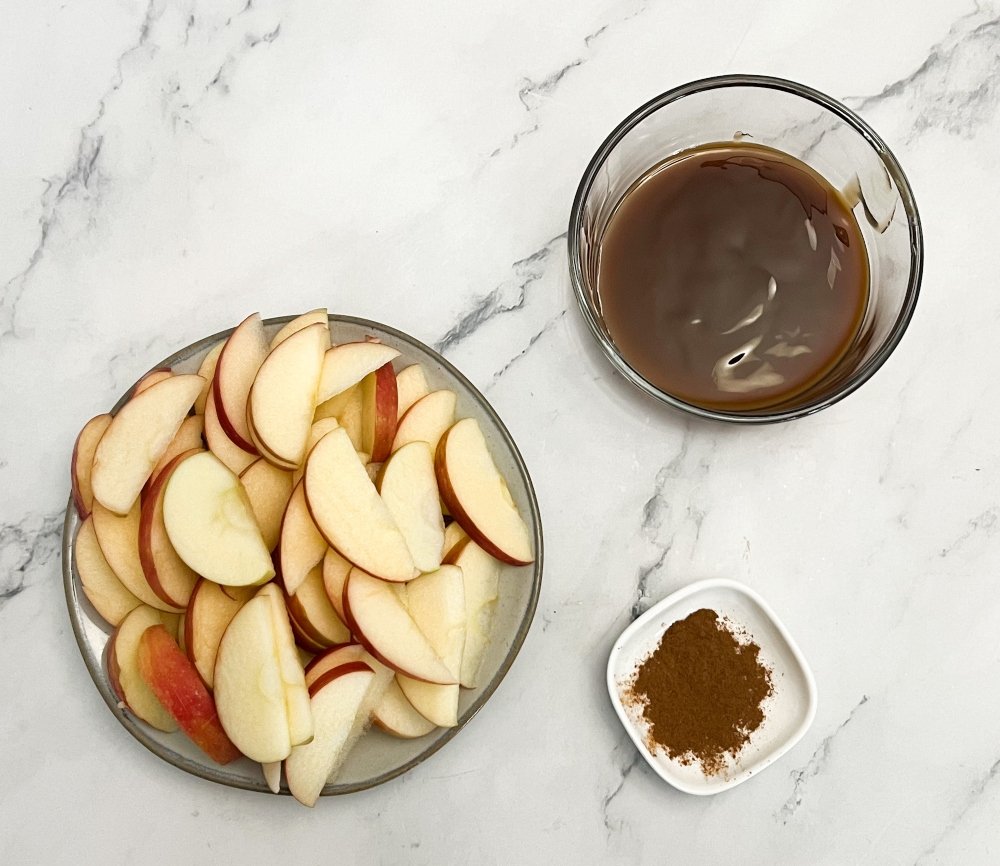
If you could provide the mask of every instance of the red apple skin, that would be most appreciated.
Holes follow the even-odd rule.
[[[301,648],[310,653],[316,654],[324,652],[327,648],[327,644],[319,642],[313,638],[312,633],[306,626],[299,622],[286,603],[286,610],[296,644]]]
[[[252,443],[237,432],[228,416],[222,394],[221,382],[228,349],[237,331],[245,327],[249,327],[249,323],[259,314],[255,313],[245,319],[229,337],[218,358],[212,385],[212,390],[215,401],[218,419],[224,431],[233,443],[243,450],[251,454],[259,456],[259,452]]]
[[[309,672],[319,664],[327,657],[331,654],[341,649],[352,646],[361,646],[359,643],[352,641],[333,645],[325,649],[320,653],[315,656],[308,663],[304,668],[304,674],[308,675]]]
[[[226,764],[242,756],[221,727],[213,698],[205,687],[197,671],[164,627],[159,625],[147,628],[140,638],[138,648],[139,673],[161,703],[195,744],[213,760],[220,764]]]
[[[120,702],[126,704],[124,693],[120,680],[120,667],[116,656],[115,645],[118,632],[116,629],[107,643],[104,652],[104,658],[108,674],[109,682],[113,691]]]
[[[331,669],[319,677],[309,688],[309,694],[311,698],[317,693],[328,683],[346,674],[365,671],[372,672],[372,668],[363,661],[358,661],[354,662],[349,662]]]
[[[141,498],[139,537],[138,544],[140,563],[145,577],[154,593],[166,603],[178,608],[185,608],[190,604],[191,592],[184,598],[173,598],[161,582],[153,552],[153,531],[156,521],[162,522],[162,495],[167,482],[177,465],[189,456],[198,453],[202,449],[191,449],[180,454],[167,464]],[[196,584],[197,575],[191,585],[192,591]]]
[[[467,534],[473,540],[489,554],[499,561],[516,566],[530,565],[533,560],[522,561],[512,557],[494,544],[484,535],[472,521],[459,502],[451,485],[447,472],[445,454],[446,443],[451,429],[441,437],[435,456],[434,466],[440,494],[449,512]]]
[[[398,394],[394,369],[390,361],[375,372],[375,420],[374,437],[370,462],[381,463],[389,457],[396,430],[398,418]]]
[[[74,443],[71,459],[71,488],[73,501],[81,520],[86,520],[91,510],[86,503],[84,492],[81,487],[80,470],[79,462],[81,458],[80,450],[82,437],[93,425],[100,424],[106,429],[110,424],[113,417],[109,414],[102,414],[91,419],[81,430]],[[93,461],[93,449],[88,458]]]

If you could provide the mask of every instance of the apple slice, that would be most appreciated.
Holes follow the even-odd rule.
[[[311,658],[321,653],[328,648],[327,644],[313,638],[309,630],[297,620],[290,607],[286,606],[288,611],[288,617],[296,645],[301,654],[305,654]]]
[[[327,783],[333,780],[351,749],[364,731],[370,717],[371,695],[377,678],[371,668],[363,662],[350,662],[326,673],[314,686],[311,699],[312,711],[315,721],[315,736],[310,743],[295,747],[285,762],[286,779],[291,792],[297,800],[307,806],[313,806]]]
[[[269,599],[274,627],[275,643],[288,718],[290,743],[294,746],[307,742],[313,737],[313,720],[310,707],[308,691],[304,679],[304,671],[294,639],[282,591],[275,583],[270,583],[258,590],[258,596]]]
[[[416,440],[396,451],[381,468],[377,485],[381,497],[404,537],[416,568],[423,572],[434,572],[441,564],[445,532],[434,466],[433,452],[426,442]]]
[[[204,417],[197,415],[192,415],[185,418],[170,444],[152,471],[146,485],[146,491],[152,486],[159,475],[170,462],[179,455],[192,449],[203,450]]]
[[[78,513],[82,520],[87,518],[91,511],[93,503],[93,492],[91,484],[91,475],[95,454],[100,440],[111,423],[113,417],[109,414],[102,414],[93,418],[83,427],[74,444],[71,461],[71,482],[73,499]]]
[[[311,452],[303,481],[308,507],[316,526],[330,545],[351,562],[374,575],[388,581],[407,581],[416,576],[417,572],[403,536],[360,461],[344,428],[339,428],[325,435]]]
[[[339,554],[336,550],[328,547],[323,562],[323,581],[326,594],[331,604],[341,621],[347,623],[343,605],[343,589],[348,575],[352,567],[351,563]]]
[[[250,759],[261,763],[282,760],[291,752],[290,726],[278,650],[271,598],[258,595],[248,602],[236,613],[225,632],[219,647],[214,676],[214,697],[220,721],[227,735],[237,748]]]
[[[468,534],[489,553],[504,562],[514,565],[526,565],[533,561],[529,531],[511,499],[504,480],[495,465],[476,419],[468,418],[455,423],[440,440],[436,455],[435,466],[441,495],[450,512]]]
[[[318,405],[314,413],[314,420],[317,421],[327,418],[336,418],[340,416],[358,391],[360,385],[355,385],[340,393],[335,395],[328,400]]]
[[[317,395],[317,403],[321,404],[357,384],[367,375],[389,363],[401,354],[397,350],[378,342],[366,341],[344,343],[327,350],[324,358],[322,372]]]
[[[176,612],[178,608],[166,602],[154,592],[145,577],[139,551],[139,533],[141,516],[140,505],[137,501],[131,511],[124,517],[116,515],[95,500],[92,513],[93,525],[100,548],[108,564],[126,589],[146,605],[168,612]]]
[[[254,455],[240,448],[228,437],[219,420],[217,412],[214,394],[210,394],[206,404],[204,419],[205,431],[205,440],[210,451],[214,454],[235,474],[239,475],[258,458]]]
[[[215,668],[219,646],[226,630],[235,615],[253,596],[255,591],[254,587],[225,587],[201,577],[192,592],[184,619],[184,644],[185,652],[196,668],[208,688],[213,688]]]
[[[288,593],[294,594],[312,569],[321,563],[328,548],[327,541],[316,526],[307,504],[304,482],[299,482],[293,490],[282,522],[279,546],[279,559],[284,587]]]
[[[213,382],[219,356],[227,340],[221,340],[214,345],[204,357],[197,373],[205,379],[205,383],[194,405],[195,414],[204,415],[206,411],[208,399],[213,389]]]
[[[468,535],[457,522],[454,520],[445,527],[443,551],[442,552],[442,562],[446,562],[451,551],[455,549],[460,542],[468,538]]]
[[[397,422],[397,396],[395,375],[391,364],[386,364],[364,378],[361,383],[362,403],[362,450],[370,454],[372,462],[381,463],[390,455]]]
[[[177,723],[146,683],[140,674],[138,649],[141,636],[149,628],[158,625],[176,629],[176,617],[143,605],[130,612],[119,625],[106,647],[106,658],[110,684],[117,695],[136,716],[161,731],[170,732],[177,730]]]
[[[292,469],[302,464],[316,403],[316,394],[325,350],[329,343],[329,330],[325,324],[313,324],[293,334],[271,351],[260,367],[249,394],[248,410],[251,436],[265,457],[278,463],[281,468]]]
[[[393,453],[412,441],[424,441],[430,445],[432,452],[436,451],[439,441],[444,434],[454,423],[457,396],[453,391],[445,389],[431,392],[416,402],[402,418],[397,428],[392,446]]]
[[[93,517],[88,517],[79,528],[73,550],[76,566],[85,595],[101,617],[113,626],[117,626],[128,613],[140,605],[141,601],[123,585],[109,565],[100,547],[93,525]]]
[[[306,445],[306,459],[308,459],[308,455],[323,436],[327,433],[340,426],[339,423],[335,417],[328,417],[314,421],[310,430]],[[304,474],[305,469],[304,464],[293,471],[292,476],[294,484],[298,484]]]
[[[203,453],[199,447],[177,455],[154,481],[141,500],[138,543],[140,563],[145,578],[150,587],[166,604],[175,608],[186,608],[199,577],[177,554],[167,534],[163,514],[163,499],[166,486],[172,474],[184,460],[194,454]]]
[[[362,424],[363,402],[362,390],[360,384],[350,391],[351,396],[342,410],[336,417],[340,424],[348,434],[354,448],[358,452],[362,451]]]
[[[387,688],[385,693],[373,713],[373,722],[386,733],[399,738],[412,739],[427,735],[436,728],[435,724],[425,718],[416,710],[403,693],[397,681],[393,680]]]
[[[346,581],[344,592],[345,612],[350,630],[376,659],[397,671],[416,679],[443,684],[457,683],[457,678],[437,654],[428,639],[413,620],[391,584],[380,580],[358,568],[353,568]]]
[[[133,390],[132,397],[137,396],[149,388],[172,375],[172,371],[168,368],[162,368],[153,370],[144,375],[135,386]]]
[[[293,490],[293,481],[291,472],[277,468],[260,457],[247,467],[239,476],[262,536],[266,548],[271,551],[278,545],[283,517]]]
[[[212,452],[200,452],[185,458],[172,471],[166,483],[163,499],[163,518],[168,537],[180,558],[192,569],[207,578],[223,585],[240,586],[264,583],[275,575],[269,551],[265,545],[247,496],[238,478]]]
[[[495,609],[499,593],[500,564],[472,540],[467,538],[456,546],[446,557],[447,562],[454,564],[461,568],[465,593],[466,637],[462,659],[460,679],[461,685],[467,688],[475,688],[478,684],[478,676],[484,654],[490,640]]]
[[[271,762],[265,762],[261,764],[263,775],[268,786],[272,793],[276,794],[280,793],[281,769],[282,765],[280,760]]]
[[[219,422],[229,439],[238,447],[256,456],[257,452],[252,442],[248,420],[248,397],[258,371],[268,353],[269,348],[261,318],[258,313],[254,313],[242,322],[231,334],[219,355],[213,381],[213,390]]]
[[[113,419],[97,446],[91,477],[94,498],[114,513],[125,516],[134,505],[145,482],[174,437],[202,387],[203,381],[198,375],[170,375],[128,401]]]
[[[418,363],[409,366],[400,371],[396,376],[397,384],[397,418],[401,419],[407,410],[419,399],[428,394],[430,390],[423,367]]]
[[[427,638],[434,650],[457,678],[460,672],[465,641],[466,613],[462,570],[454,565],[444,565],[436,571],[419,577],[407,585],[407,609],[413,620]],[[458,720],[459,684],[441,685],[419,681],[400,674],[397,678],[401,690],[416,710],[427,719],[442,727],[454,727]]]
[[[323,577],[323,564],[317,564],[307,575],[294,594],[289,594],[286,600],[290,614],[307,633],[312,641],[324,648],[350,640],[350,633],[336,612],[326,594]]]
[[[294,334],[314,324],[319,324],[327,329],[324,350],[330,348],[329,317],[326,308],[319,308],[303,314],[286,323],[273,337],[270,346],[272,350]]]
[[[225,733],[219,720],[214,700],[202,682],[198,672],[181,650],[174,639],[162,625],[153,625],[142,632],[138,644],[138,668],[142,678],[164,708],[194,743],[213,760],[220,764],[227,764],[242,755]]]

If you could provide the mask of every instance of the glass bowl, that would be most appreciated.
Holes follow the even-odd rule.
[[[476,417],[491,448],[492,454],[530,531],[536,560],[524,568],[502,564],[493,636],[481,666],[481,687],[461,690],[458,725],[449,729],[438,728],[423,738],[397,739],[373,727],[359,742],[346,761],[335,783],[326,785],[323,795],[345,794],[374,787],[396,777],[423,762],[452,739],[482,709],[509,670],[529,630],[540,591],[543,561],[543,540],[537,500],[525,464],[505,425],[480,392],[449,362],[417,339],[385,325],[362,319],[335,315],[329,317],[332,340],[337,343],[374,336],[402,352],[394,363],[397,371],[412,363],[423,364],[431,388],[451,388],[457,395],[457,417]],[[69,615],[83,659],[102,698],[121,725],[142,744],[166,762],[203,779],[238,788],[269,793],[259,764],[244,758],[224,766],[212,762],[181,732],[166,734],[147,725],[121,706],[111,687],[102,657],[113,629],[96,613],[83,592],[73,557],[73,543],[81,523],[71,498],[66,513],[62,545],[63,579]],[[165,359],[150,369],[170,368],[178,372],[195,372],[207,351],[231,333],[232,329],[204,338]],[[265,320],[267,332],[273,334],[293,316]],[[126,393],[111,411],[116,412],[126,400]]]
[[[705,418],[744,423],[762,423],[788,420],[808,415],[837,402],[867,381],[892,353],[911,320],[919,292],[923,263],[922,227],[909,183],[889,148],[864,120],[836,100],[801,84],[765,76],[733,75],[698,80],[671,90],[645,104],[620,123],[599,148],[583,175],[572,208],[568,233],[570,277],[584,318],[606,356],[628,380],[646,393],[674,407]],[[710,409],[688,403],[657,388],[632,367],[617,346],[603,317],[597,281],[603,235],[623,196],[638,179],[668,156],[703,145],[744,139],[782,151],[810,165],[844,194],[853,207],[866,242],[871,282],[868,305],[857,335],[840,361],[819,382],[790,399],[761,408],[738,410]]]

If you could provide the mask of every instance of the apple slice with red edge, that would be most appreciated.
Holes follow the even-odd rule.
[[[204,430],[205,440],[210,451],[214,454],[234,473],[239,475],[250,465],[259,458],[237,446],[228,436],[219,421],[214,394],[210,394],[207,401],[204,418]]]
[[[200,578],[191,595],[184,619],[184,649],[208,688],[213,688],[215,667],[219,646],[226,630],[239,609],[251,599],[255,592],[255,587],[225,587],[204,578]]]
[[[350,633],[332,605],[325,591],[323,577],[323,563],[317,565],[311,570],[295,592],[287,595],[286,602],[290,614],[306,631],[312,642],[324,648],[350,640]]]
[[[413,441],[424,441],[430,445],[432,452],[436,450],[442,436],[454,423],[457,398],[453,391],[443,389],[429,393],[414,404],[399,422],[391,448],[393,453]]]
[[[338,428],[324,436],[311,452],[303,481],[307,505],[316,527],[330,545],[351,562],[383,580],[394,581],[408,581],[418,574],[405,541],[391,514],[375,488],[343,428]]]
[[[484,655],[492,635],[493,619],[499,593],[500,566],[498,561],[488,554],[471,539],[466,537],[446,557],[446,562],[456,565],[462,570],[466,613],[466,637],[462,660],[460,678],[461,685],[467,688],[475,688],[478,684],[478,677]]]
[[[343,605],[343,589],[352,564],[332,548],[328,548],[323,561],[323,581],[326,594],[332,606],[341,620],[346,624],[346,617]]]
[[[437,654],[457,679],[461,670],[466,628],[466,612],[462,570],[454,565],[443,565],[436,571],[421,576],[407,584],[406,603],[408,612]],[[458,721],[459,684],[441,685],[419,681],[399,674],[397,679],[401,689],[414,708],[427,719],[442,727],[454,727]]]
[[[321,563],[328,548],[327,541],[316,526],[307,504],[304,483],[300,481],[293,490],[283,518],[279,543],[279,560],[284,587],[288,593],[294,594],[312,569]]]
[[[223,585],[240,586],[264,583],[275,575],[269,550],[265,545],[245,491],[238,478],[212,452],[199,452],[185,458],[174,468],[166,482],[163,498],[163,519],[170,542],[183,562],[200,575]]]
[[[77,570],[84,593],[99,615],[112,626],[117,626],[130,611],[141,605],[141,601],[123,585],[109,565],[100,547],[93,525],[93,518],[88,516],[80,526],[74,544],[73,553]]]
[[[317,396],[317,403],[321,404],[359,383],[364,377],[394,360],[399,355],[399,351],[379,342],[365,340],[361,341],[344,343],[329,349],[325,355]]]
[[[150,587],[166,604],[176,608],[186,608],[199,577],[177,554],[167,534],[163,516],[163,499],[166,486],[172,473],[189,456],[202,452],[200,448],[195,448],[177,455],[155,479],[141,500],[138,544],[140,563],[145,578]]]
[[[227,736],[219,720],[214,700],[203,683],[197,671],[175,641],[162,625],[154,625],[144,630],[138,642],[138,664],[140,675],[160,703],[192,741],[197,746],[214,761],[223,765],[239,758],[241,754]]]
[[[501,561],[514,565],[525,565],[534,561],[529,531],[511,498],[505,482],[494,462],[476,419],[468,418],[457,422],[443,436],[437,448],[435,467],[442,499],[457,522],[486,551]]]
[[[141,518],[140,502],[136,502],[128,514],[124,516],[116,515],[95,500],[91,517],[98,542],[106,561],[125,588],[144,604],[168,612],[175,612],[179,609],[156,594],[145,578],[139,550],[139,534]]]
[[[168,368],[162,368],[153,370],[144,375],[135,385],[131,397],[137,396],[149,388],[172,375],[172,371]]]
[[[344,605],[350,631],[377,660],[399,672],[416,679],[443,684],[457,683],[457,677],[440,658],[427,638],[413,620],[391,584],[380,580],[355,567],[349,574],[344,589]]]
[[[80,432],[74,444],[71,461],[71,486],[74,503],[81,520],[85,520],[91,512],[93,504],[93,492],[91,484],[91,476],[95,454],[100,440],[113,420],[111,414],[103,414],[90,419]]]
[[[144,491],[150,488],[167,465],[179,455],[192,450],[203,450],[204,417],[197,415],[190,415],[184,419],[170,444],[152,471],[144,489]]]
[[[241,607],[226,629],[219,647],[214,676],[214,697],[220,721],[227,735],[237,748],[250,759],[261,763],[282,760],[288,756],[292,747],[288,714],[271,599],[258,595]]]
[[[251,436],[265,458],[275,458],[280,468],[293,469],[303,462],[316,403],[316,395],[325,350],[329,343],[329,330],[325,324],[312,324],[290,336],[271,351],[260,367],[249,393],[248,410]]]
[[[127,514],[138,498],[140,492],[160,458],[166,450],[192,406],[203,384],[201,377],[191,374],[168,376],[129,400],[116,415],[99,441],[95,454],[91,476],[94,498],[111,511],[120,515]]]
[[[263,539],[265,546],[268,550],[274,550],[279,542],[283,517],[293,490],[293,480],[292,473],[274,466],[262,458],[258,458],[244,470],[239,477],[248,498]]]
[[[394,679],[388,686],[384,695],[373,713],[373,723],[392,737],[407,739],[415,739],[431,733],[437,726],[419,713],[407,699],[400,687],[398,681]]]
[[[166,614],[142,604],[133,610],[123,619],[106,646],[106,660],[110,683],[117,696],[135,715],[158,730],[169,732],[177,730],[177,723],[146,683],[140,674],[138,649],[141,636],[150,626],[164,626],[176,633],[176,615]]]
[[[434,466],[433,452],[427,442],[415,441],[396,451],[380,469],[376,485],[382,499],[403,535],[416,567],[422,572],[434,572],[441,564],[445,530]]]
[[[205,380],[202,390],[196,400],[194,406],[194,412],[198,415],[205,415],[208,400],[212,391],[215,372],[219,356],[227,340],[220,340],[205,355],[197,371]]]
[[[286,605],[288,613],[288,617],[293,634],[294,641],[299,649],[312,656],[322,653],[328,646],[328,645],[311,636],[311,632],[302,624],[297,620],[290,606]]]
[[[326,328],[326,343],[324,350],[330,348],[329,319],[327,308],[319,308],[302,314],[285,324],[272,338],[270,346],[272,350],[296,333],[312,325],[319,324]]]
[[[396,376],[397,384],[397,418],[401,419],[407,410],[419,399],[428,394],[430,390],[423,367],[418,363],[409,366],[400,371]]]
[[[246,318],[230,335],[218,357],[213,382],[213,390],[219,422],[227,436],[236,446],[257,457],[257,451],[252,441],[248,420],[248,398],[256,376],[269,351],[269,346],[259,312]]]
[[[340,426],[339,423],[335,417],[328,417],[314,421],[310,430],[306,445],[306,459],[308,459],[308,455],[323,436]],[[304,474],[305,468],[304,464],[292,472],[293,483],[298,484]]]
[[[306,806],[313,806],[327,783],[334,780],[340,767],[368,724],[376,679],[375,674],[367,664],[359,661],[347,663],[327,672],[310,689],[312,711],[315,722],[315,734],[312,742],[295,747],[285,762],[286,781],[293,796]]]
[[[447,557],[457,546],[460,542],[469,537],[468,535],[456,521],[452,520],[445,528],[444,542],[442,554],[442,562],[448,561]]]
[[[396,377],[390,362],[364,378],[361,383],[362,403],[362,450],[370,454],[371,462],[380,463],[387,459],[391,451],[397,423],[397,402]]]

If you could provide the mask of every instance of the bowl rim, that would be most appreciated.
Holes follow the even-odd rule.
[[[677,86],[651,99],[624,118],[604,140],[591,159],[580,181],[571,207],[567,238],[570,276],[575,296],[589,329],[605,355],[625,378],[643,392],[677,409],[702,418],[741,424],[761,424],[781,422],[811,415],[838,402],[859,388],[884,364],[901,340],[913,317],[922,282],[924,251],[922,224],[910,184],[900,164],[886,143],[865,120],[841,102],[809,86],[783,78],[752,74],[728,74],[700,79]],[[757,410],[753,414],[704,408],[684,401],[659,389],[631,367],[601,328],[586,289],[581,263],[580,239],[584,205],[599,171],[614,148],[631,129],[654,112],[682,98],[702,92],[731,87],[752,87],[783,92],[806,99],[833,113],[860,134],[878,156],[896,186],[907,218],[910,252],[910,266],[903,304],[883,345],[832,393],[795,408],[775,411]]]
[[[456,736],[478,713],[495,692],[509,671],[521,649],[533,622],[541,589],[544,555],[542,523],[535,489],[522,456],[509,431],[491,404],[463,373],[439,353],[415,337],[378,321],[330,313],[327,321],[380,330],[405,344],[415,344],[455,377],[490,418],[510,452],[525,487],[536,556],[532,566],[532,586],[525,610],[506,656],[494,676],[461,715],[455,728],[442,729],[437,739],[417,755],[399,766],[366,780],[345,784],[326,784],[321,796],[343,795],[370,789],[404,774],[430,757]],[[146,730],[146,725],[121,706],[104,673],[102,657],[93,658],[81,619],[86,614],[81,599],[82,589],[75,575],[73,546],[81,522],[70,494],[64,521],[61,549],[64,592],[74,636],[88,671],[99,693],[115,718],[133,737],[161,760],[199,778],[234,788],[272,794],[264,780],[243,779],[226,774],[224,765],[215,765],[206,757],[202,763],[165,747]],[[172,354],[149,369],[168,367],[206,351],[236,329],[230,328],[198,340]],[[295,319],[296,314],[263,319],[264,326],[283,325]],[[131,395],[132,384],[109,412],[115,415]],[[279,794],[290,795],[287,784],[282,780]],[[97,622],[98,627],[105,631],[107,623]]]
[[[606,671],[606,682],[611,702],[621,723],[641,755],[659,777],[682,792],[700,796],[710,796],[733,788],[772,765],[799,742],[811,726],[815,718],[818,704],[818,695],[815,677],[800,649],[783,623],[768,603],[755,591],[741,582],[724,578],[714,578],[693,582],[666,596],[633,621],[618,637],[609,653]],[[750,599],[771,623],[787,646],[795,663],[799,667],[806,685],[806,712],[801,722],[790,735],[767,756],[728,779],[702,785],[693,785],[670,775],[651,753],[639,731],[628,715],[623,704],[614,672],[615,666],[631,638],[648,620],[656,618],[661,612],[698,593],[714,589],[722,589]],[[666,627],[677,621],[673,619]]]

